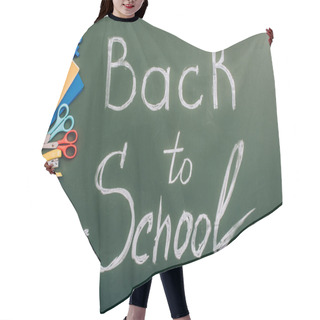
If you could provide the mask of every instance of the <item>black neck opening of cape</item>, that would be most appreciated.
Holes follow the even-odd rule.
[[[117,21],[127,22],[131,22],[135,21],[139,19],[139,16],[135,16],[130,18],[122,18],[115,16],[110,12],[108,15],[109,17],[110,18]]]

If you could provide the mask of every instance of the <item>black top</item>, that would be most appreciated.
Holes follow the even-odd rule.
[[[134,15],[136,16],[129,18],[122,18],[115,16],[110,12],[108,15],[109,17],[110,18],[117,21],[130,22],[131,22],[135,21],[139,19],[139,16]]]

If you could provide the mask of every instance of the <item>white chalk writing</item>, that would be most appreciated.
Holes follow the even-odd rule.
[[[168,213],[162,221],[163,202],[163,198],[161,194],[160,197],[156,229],[153,228],[153,211],[149,212],[143,216],[135,228],[135,218],[134,201],[129,191],[123,188],[105,188],[103,185],[103,173],[109,159],[117,155],[121,155],[120,164],[120,168],[123,168],[126,157],[128,143],[126,141],[122,151],[116,151],[109,154],[102,160],[97,169],[95,176],[95,183],[96,187],[103,195],[107,195],[115,193],[121,194],[128,203],[130,208],[130,229],[122,252],[105,267],[101,265],[101,272],[109,271],[120,265],[125,259],[131,246],[131,258],[139,265],[145,264],[149,257],[147,253],[137,255],[139,238],[145,226],[148,225],[146,233],[155,238],[154,239],[152,263],[156,264],[158,259],[162,259],[158,252],[159,243],[162,238],[165,245],[163,259],[168,260],[169,250],[171,244],[172,222]],[[231,153],[224,177],[221,190],[214,222],[213,233],[213,252],[219,251],[224,247],[232,240],[238,229],[255,209],[255,207],[247,213],[224,234],[218,243],[218,235],[220,223],[226,213],[230,201],[235,188],[236,182],[243,158],[244,150],[244,143],[241,139],[234,147]],[[194,215],[183,209],[175,233],[173,243],[173,252],[176,259],[180,260],[189,247],[194,257],[199,258],[202,256],[212,230],[210,219],[205,213],[199,214],[194,225]],[[203,220],[205,223],[205,234],[203,239],[196,247],[196,238],[199,225]],[[164,153],[170,153],[181,152],[184,148],[177,148],[180,131],[177,136],[175,148],[166,150]],[[187,225],[185,236],[181,235],[181,228],[184,223]],[[231,182],[229,182],[231,170],[234,166]],[[179,247],[179,238],[185,239]]]
[[[179,140],[180,134],[180,130],[177,135],[176,141],[174,149],[170,149],[164,150],[165,155],[166,154],[170,154],[171,153],[173,154],[171,163],[170,167],[169,178],[169,184],[170,184],[174,183],[177,179],[179,177],[182,184],[187,184],[189,181],[191,177],[192,173],[192,163],[190,159],[189,158],[185,158],[181,167],[178,173],[174,179],[172,179],[172,173],[175,160],[176,153],[179,152],[181,152],[185,149],[183,148],[177,148]],[[186,164],[187,161],[189,164],[189,173],[188,177],[184,180],[183,180],[182,176],[185,164]]]
[[[108,40],[107,68],[106,75],[105,107],[117,111],[123,111],[132,103],[136,95],[137,84],[136,74],[132,65],[126,60],[127,56],[127,45],[125,41],[122,37],[113,37]],[[169,102],[170,74],[171,67],[169,65],[166,70],[157,66],[153,66],[147,70],[143,77],[141,91],[141,99],[150,111],[157,111],[163,108],[167,111],[170,109]],[[130,71],[132,79],[132,84],[131,93],[126,102],[119,106],[116,106],[110,103],[110,92],[112,77],[112,69],[125,68]],[[221,51],[221,55],[218,63],[216,60],[216,53],[212,53],[212,66],[208,66],[208,68],[212,69],[212,78],[213,108],[218,110],[218,82],[217,69],[222,70],[227,76],[230,83],[232,100],[232,108],[235,109],[236,105],[236,91],[234,79],[230,71],[224,64],[224,51]],[[153,72],[158,72],[162,74],[164,79],[164,91],[162,100],[155,104],[148,102],[146,96],[146,90],[148,79]],[[201,105],[203,98],[203,94],[201,94],[198,100],[193,103],[189,103],[184,99],[183,90],[183,86],[186,76],[193,71],[198,77],[199,71],[199,66],[197,65],[194,67],[188,67],[184,69],[179,79],[178,87],[177,89],[180,102],[183,107],[190,110],[196,109]],[[113,43],[120,43],[123,48],[123,55],[117,60],[112,62]]]

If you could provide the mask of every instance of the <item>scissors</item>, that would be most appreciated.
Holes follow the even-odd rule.
[[[78,135],[77,131],[75,130],[69,130],[62,139],[56,142],[52,142],[44,143],[43,148],[46,149],[57,149],[61,150],[64,156],[69,159],[73,159],[76,155],[77,151],[77,149],[74,143],[77,141]],[[75,136],[73,140],[70,140],[69,134],[74,134]],[[71,151],[71,155],[69,155],[70,153]]]
[[[69,106],[65,103],[64,103],[60,105],[57,110],[57,118],[53,126],[48,132],[48,133],[50,136],[48,141],[50,141],[57,133],[62,132],[62,131],[67,132],[73,128],[74,124],[74,118],[70,115],[69,114]],[[62,118],[60,115],[60,110],[61,112],[63,107],[64,108],[66,109],[65,115]],[[70,126],[67,129],[65,126],[65,122],[67,121],[70,120],[71,122]]]

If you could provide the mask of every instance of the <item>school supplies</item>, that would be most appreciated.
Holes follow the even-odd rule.
[[[74,124],[74,118],[70,115],[69,114],[69,107],[67,104],[63,104],[58,107],[57,116],[57,118],[54,124],[48,132],[50,136],[48,141],[52,140],[55,136],[57,133],[62,132],[62,131],[67,132],[73,128]],[[64,114],[63,116],[60,116],[60,111],[65,113]],[[69,123],[67,128],[66,125],[67,121]]]
[[[43,145],[43,149],[57,149],[61,150],[64,156],[69,159],[73,159],[76,155],[77,151],[76,145],[74,143],[77,141],[78,135],[76,130],[70,130],[65,134],[64,138],[56,142],[46,143]],[[73,134],[75,138],[70,138]]]

